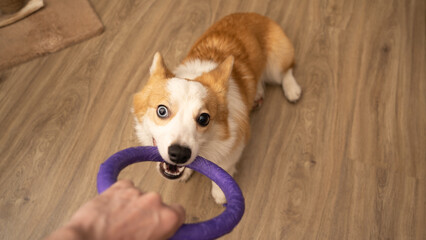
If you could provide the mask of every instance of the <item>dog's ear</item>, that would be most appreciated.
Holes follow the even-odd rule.
[[[232,71],[234,62],[234,58],[233,56],[229,56],[220,64],[217,67],[211,71],[200,76],[200,81],[210,86],[213,90],[219,94],[226,96],[226,91],[227,93],[229,83],[229,79],[231,76]]]
[[[165,78],[169,78],[173,76],[166,66],[160,53],[158,52],[156,52],[154,56],[152,64],[150,68],[150,75],[153,76],[164,79]]]
[[[215,69],[210,72],[210,74],[212,74],[218,83],[227,88],[228,84],[228,81],[231,75],[233,67],[234,62],[234,58],[231,54],[231,56],[229,56],[220,64]]]

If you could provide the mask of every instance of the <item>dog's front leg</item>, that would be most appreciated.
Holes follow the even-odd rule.
[[[214,199],[217,204],[225,204],[227,202],[226,199],[226,198],[223,192],[216,183],[212,182],[212,190],[211,192]]]
[[[211,192],[214,199],[217,204],[223,204],[227,203],[226,198],[223,192],[217,184],[212,181],[212,190]],[[232,177],[236,171],[235,164],[223,170],[227,171]]]
[[[183,182],[187,182],[192,175],[194,170],[187,168],[186,167],[183,174],[179,179],[179,181]]]

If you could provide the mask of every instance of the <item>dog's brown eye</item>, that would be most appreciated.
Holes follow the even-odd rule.
[[[162,118],[166,118],[170,115],[169,114],[167,107],[163,105],[159,105],[157,108],[157,113],[158,117]]]
[[[209,114],[205,113],[201,113],[203,114],[200,114],[197,120],[197,122],[200,126],[204,127],[208,125],[210,120],[210,118]]]

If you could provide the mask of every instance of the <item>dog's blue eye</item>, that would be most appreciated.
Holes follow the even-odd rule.
[[[157,108],[157,113],[158,117],[162,118],[166,118],[170,115],[169,114],[167,107],[163,105],[159,105]]]
[[[197,120],[197,122],[200,126],[204,127],[208,125],[210,120],[210,118],[209,114],[205,113],[201,113],[203,114],[200,114]]]

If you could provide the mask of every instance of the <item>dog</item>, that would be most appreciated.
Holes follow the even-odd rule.
[[[293,75],[294,47],[279,25],[270,19],[255,13],[235,13],[227,16],[214,24],[198,39],[180,65],[173,72],[168,69],[160,53],[155,54],[150,70],[150,76],[144,88],[134,95],[133,106],[136,134],[142,145],[157,146],[161,157],[166,161],[157,165],[160,174],[169,179],[178,179],[185,181],[191,176],[192,170],[185,167],[199,155],[217,164],[231,175],[235,175],[237,163],[250,136],[249,116],[252,110],[262,104],[264,93],[264,83],[281,84],[285,95],[290,102],[295,102],[300,98],[302,90]],[[213,182],[211,195],[219,205],[225,203],[226,199],[219,187]]]

